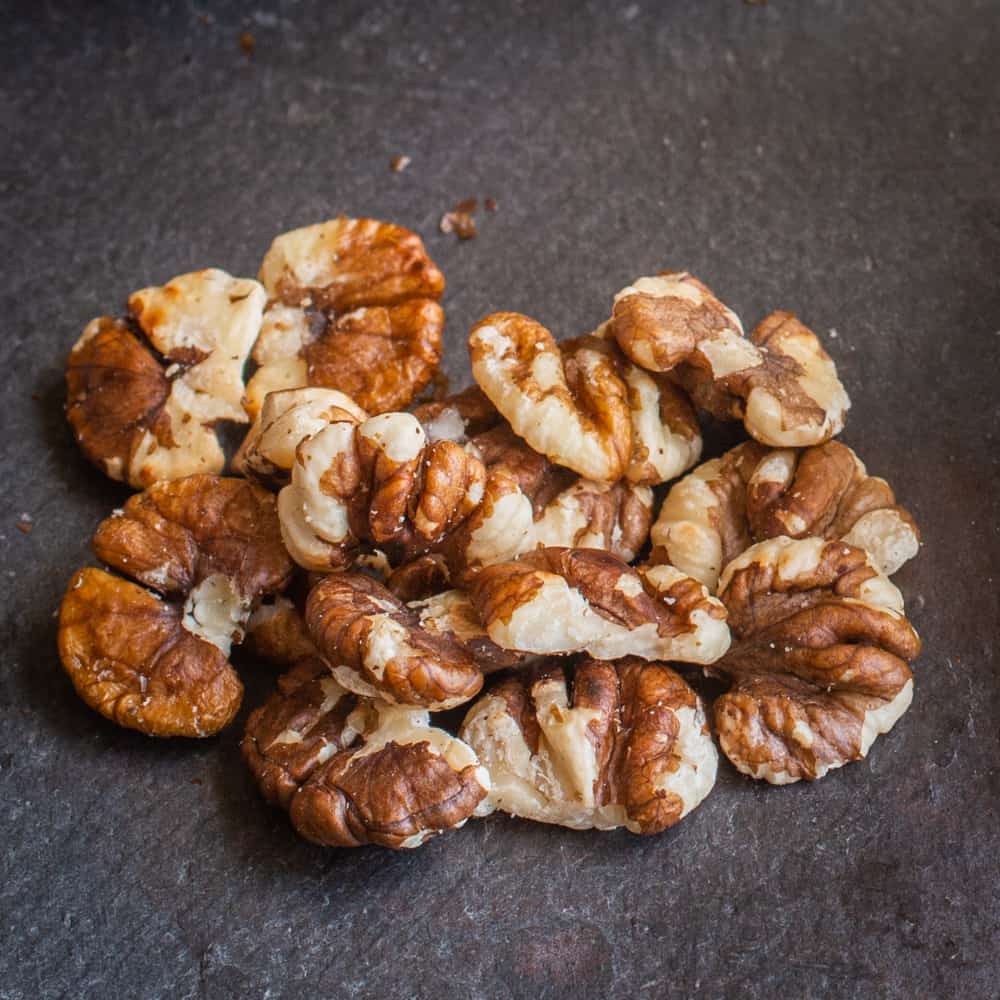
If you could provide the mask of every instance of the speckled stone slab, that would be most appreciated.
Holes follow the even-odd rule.
[[[998,372],[1000,368],[1000,8],[994,0],[803,0],[600,3],[260,3],[12,3],[0,22],[0,232],[2,236],[0,644],[0,998],[336,998],[989,997],[1000,991],[998,609]],[[419,230],[448,278],[448,373],[458,386],[468,378],[463,337],[477,317],[499,308],[530,312],[560,335],[585,333],[607,316],[612,294],[634,276],[667,267],[692,269],[751,324],[772,308],[794,309],[825,338],[854,401],[844,438],[919,518],[926,550],[896,577],[924,639],[913,708],[868,757],[811,787],[765,788],[722,766],[716,792],[682,825],[655,839],[548,828],[493,816],[409,854],[323,851],[296,840],[284,816],[264,806],[237,754],[242,719],[273,682],[266,667],[247,668],[248,695],[240,724],[211,741],[158,743],[111,726],[77,700],[56,659],[54,613],[71,570],[88,560],[93,526],[126,496],[79,457],[62,416],[64,355],[89,317],[121,307],[129,291],[208,264],[252,275],[273,234],[343,212],[392,219]],[[471,242],[437,232],[440,215],[463,198],[497,199]]]

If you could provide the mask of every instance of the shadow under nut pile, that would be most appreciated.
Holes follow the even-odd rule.
[[[323,845],[408,848],[495,811],[571,828],[659,833],[686,817],[713,790],[721,753],[743,774],[775,784],[817,779],[865,754],[909,707],[919,640],[890,576],[919,551],[919,529],[891,489],[839,440],[851,402],[818,337],[790,312],[772,312],[747,335],[738,316],[686,271],[641,277],[613,296],[609,318],[592,332],[561,341],[529,316],[504,311],[482,318],[467,337],[474,384],[450,396],[440,391],[444,279],[417,235],[391,223],[342,217],[276,237],[253,280],[205,269],[131,295],[125,314],[91,321],[68,356],[67,416],[83,453],[104,473],[140,491],[98,526],[93,550],[108,569],[82,568],[71,579],[58,619],[60,657],[80,697],[109,720],[154,737],[210,737],[232,723],[243,697],[238,664],[264,662],[281,671],[269,699],[250,713],[242,740],[244,758],[268,803],[287,811],[297,833]],[[740,422],[748,440],[722,455],[704,458],[700,418]],[[217,429],[225,421],[248,427],[228,474]],[[711,705],[696,690],[706,674],[725,682]]]

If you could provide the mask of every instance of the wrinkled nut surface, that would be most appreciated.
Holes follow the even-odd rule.
[[[732,682],[732,688],[715,702],[714,716],[722,750],[741,772],[777,785],[818,778],[846,763],[863,758],[878,735],[888,732],[911,703],[913,686],[909,663],[919,654],[920,640],[904,614],[900,592],[877,570],[866,551],[835,540],[775,538],[755,544],[726,567],[720,582],[720,595],[728,610],[735,643],[727,654],[708,671]]]
[[[561,667],[548,667],[537,673],[511,675],[477,701],[467,715],[460,732],[489,773],[493,788],[478,810],[480,816],[496,809],[516,816],[577,829],[625,827],[635,834],[658,834],[680,820],[705,798],[715,783],[718,757],[699,698],[680,676],[664,665],[628,658],[614,665],[589,659],[576,668],[571,691]]]
[[[628,394],[608,354],[580,341],[562,351],[549,331],[531,318],[517,313],[503,312],[489,315],[474,326],[468,341],[474,379],[517,434],[537,452],[587,478],[604,483],[620,480],[628,467],[632,450],[632,433]]]
[[[341,687],[321,659],[304,659],[278,680],[277,688],[265,704],[250,714],[240,749],[267,802],[289,810],[296,831],[312,841],[329,846],[350,847],[371,843],[394,848],[416,848],[434,834],[463,825],[489,791],[489,778],[468,745],[429,724],[428,712],[367,701]]]
[[[485,568],[473,578],[468,589],[477,614],[491,639],[503,648],[542,654],[585,652],[604,660],[635,656],[650,660],[673,660],[709,664],[724,654],[730,642],[724,607],[699,582],[666,565],[634,569],[612,554],[596,550],[552,548],[529,553],[516,561]]]
[[[316,655],[298,660],[290,671],[278,678],[276,689],[265,703],[249,715],[241,745],[243,757],[268,803],[288,809],[295,793],[321,765],[356,741],[358,734],[347,725],[348,718],[357,707],[359,699],[340,685],[333,677],[326,663]]]
[[[478,617],[470,598],[466,592],[456,589],[451,589],[409,603],[409,608],[417,613],[421,627],[433,633],[456,638],[465,646],[482,672],[488,674],[504,669],[524,666],[535,661],[538,657],[501,648],[490,639]]]
[[[366,420],[369,415],[348,396],[338,390],[318,388],[303,388],[272,392],[266,398],[233,460],[233,469],[240,474],[268,485],[285,485],[289,481],[297,447],[302,441],[332,424],[344,422],[358,424]]]
[[[214,428],[218,421],[247,422],[241,403],[243,366],[260,328],[266,293],[256,281],[233,277],[222,270],[208,269],[176,277],[165,285],[137,291],[129,299],[129,321],[102,316],[90,322],[71,351],[67,363],[67,417],[84,454],[110,477],[140,489],[160,480],[222,471],[225,458]]]
[[[351,746],[335,754],[312,774],[291,799],[290,814],[293,825],[303,837],[323,845],[349,847],[370,843],[397,849],[418,847],[434,835],[463,826],[489,792],[490,777],[468,744],[429,724],[428,711],[361,700],[345,725],[359,736]]]
[[[360,695],[379,698],[387,702],[439,710],[454,707],[476,696],[484,679],[469,648],[448,629],[425,627],[418,612],[399,601],[387,588],[361,573],[338,573],[325,577],[310,592],[305,611],[307,627],[322,656],[329,662],[335,678],[346,688]]]
[[[95,553],[103,561],[151,590],[97,569],[81,569],[71,580],[60,610],[59,645],[62,662],[83,701],[114,722],[156,736],[208,736],[229,723],[240,705],[242,686],[228,661],[231,643],[240,641],[255,600],[284,588],[293,568],[282,546],[272,495],[242,480],[197,476],[158,484],[130,498],[123,509],[100,523],[94,538]]]
[[[864,465],[849,447],[835,441],[805,449],[770,449],[752,442],[739,445],[721,457],[704,463],[670,489],[652,529],[654,559],[667,561],[715,590],[721,568],[755,542],[780,535],[839,539],[869,551],[878,570],[890,576],[919,551],[919,532],[911,515],[896,503],[894,492],[883,479],[868,476]]]
[[[630,562],[647,541],[652,518],[653,494],[649,488],[622,481],[609,485],[587,480],[553,463],[520,440],[505,423],[470,439],[469,448],[481,458],[489,473],[504,473],[516,481],[518,489],[531,503],[532,522],[524,535],[502,557],[507,560],[538,547],[587,547],[607,550]]]
[[[720,419],[742,419],[749,434],[760,442],[781,448],[821,444],[841,431],[850,402],[831,360],[813,332],[788,312],[776,312],[765,318],[747,340],[738,317],[718,300],[706,286],[685,271],[641,278],[617,294],[610,326],[620,347],[633,362],[652,372],[672,371],[697,404]]]
[[[685,392],[667,375],[649,371],[632,362],[617,345],[612,330],[612,321],[606,321],[592,335],[563,343],[562,350],[571,352],[576,346],[599,350],[610,358],[626,390],[632,426],[632,450],[624,476],[630,483],[651,486],[666,482],[678,476],[695,464],[701,455],[703,442],[696,412]]]
[[[485,495],[486,472],[480,461],[456,443],[444,440],[428,444],[424,428],[412,414],[387,412],[356,425],[348,420],[330,424],[307,438],[298,446],[290,484],[281,491],[278,504],[283,536],[293,558],[303,567],[321,572],[347,565],[361,542],[375,544],[394,553],[393,563],[428,550],[458,528],[480,505]]]
[[[341,390],[372,414],[404,408],[429,383],[440,362],[444,314],[437,301],[444,290],[444,279],[416,234],[400,226],[374,220],[339,218],[277,236],[264,258],[259,277],[271,301],[252,357],[260,367],[248,384],[244,404],[251,417],[260,411],[268,392],[309,385]]]

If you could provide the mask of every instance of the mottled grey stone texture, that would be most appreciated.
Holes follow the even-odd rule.
[[[988,997],[999,991],[997,632],[998,374],[1000,367],[1000,8],[994,0],[774,0],[762,7],[731,0],[568,4],[281,3],[251,5],[14,3],[0,21],[2,294],[2,637],[0,680],[0,997],[6,1000],[64,997],[615,997]],[[54,614],[70,571],[88,560],[92,527],[126,496],[79,458],[61,415],[63,356],[88,318],[121,305],[128,291],[207,264],[252,274],[273,234],[341,212],[393,219],[420,230],[448,278],[448,374],[465,381],[464,332],[494,308],[529,311],[563,336],[587,331],[607,315],[611,294],[636,273],[690,267],[752,324],[771,308],[793,309],[826,338],[854,401],[844,439],[893,484],[924,527],[925,552],[897,577],[924,640],[913,709],[864,761],[811,786],[774,789],[749,783],[724,764],[716,792],[678,829],[655,839],[564,831],[493,817],[408,854],[323,851],[296,840],[282,815],[264,807],[238,757],[239,725],[212,741],[157,743],[116,728],[82,706],[57,663]],[[490,196],[500,204],[471,243],[438,234],[437,219],[459,198]],[[264,698],[270,674],[248,669],[247,708]],[[408,171],[391,174],[390,157],[412,156]],[[257,39],[252,58],[237,43],[245,30]],[[14,529],[22,511],[35,519],[30,535]]]

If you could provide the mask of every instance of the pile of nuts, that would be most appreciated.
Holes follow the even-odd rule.
[[[819,338],[790,313],[772,313],[746,337],[740,319],[689,273],[640,277],[614,297],[610,318],[591,334],[559,342],[534,319],[510,311],[484,317],[468,335],[474,386],[451,396],[422,396],[435,383],[442,350],[444,279],[417,235],[391,223],[340,218],[277,236],[254,281],[206,269],[133,294],[124,315],[90,322],[69,355],[67,415],[82,451],[109,476],[139,490],[96,529],[93,550],[107,569],[83,568],[73,576],[62,603],[58,632],[61,660],[82,700],[113,722],[153,736],[208,737],[232,723],[244,690],[229,655],[234,644],[282,669],[273,694],[247,718],[242,753],[266,800],[285,809],[299,834],[322,845],[407,848],[494,810],[562,826],[660,833],[696,808],[715,784],[719,748],[740,772],[775,785],[815,778],[865,755],[911,704],[911,664],[921,646],[890,576],[920,549],[917,526],[890,489],[838,440],[850,401]],[[744,424],[749,440],[703,463],[699,414]],[[221,420],[249,426],[228,476],[216,426]],[[701,673],[726,683],[708,712],[692,685]]]

